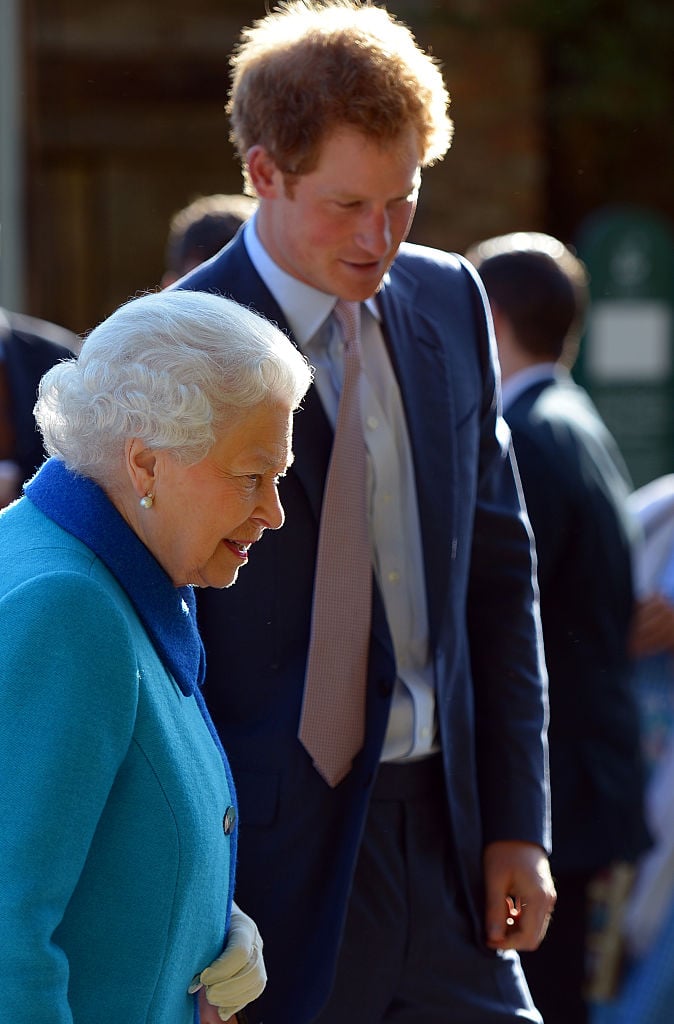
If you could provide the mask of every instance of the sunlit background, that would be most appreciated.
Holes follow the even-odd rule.
[[[409,24],[443,67],[452,98],[456,140],[445,161],[426,172],[412,239],[462,252],[480,238],[515,230],[546,231],[577,247],[592,273],[593,310],[576,372],[590,388],[619,441],[637,484],[674,469],[673,369],[674,223],[674,7],[665,0],[390,0],[389,9]],[[239,191],[241,182],[224,112],[228,81],[228,56],[242,26],[265,14],[263,0],[0,0],[0,304],[53,320],[83,334],[132,294],[159,285],[170,215],[199,194]]]

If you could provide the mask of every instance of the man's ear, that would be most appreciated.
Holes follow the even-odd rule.
[[[255,145],[248,150],[246,157],[248,174],[257,194],[261,198],[276,198],[283,193],[283,175],[277,166],[274,160],[265,148],[260,145]]]
[[[143,441],[137,438],[131,438],[126,441],[124,453],[126,470],[136,494],[140,498],[152,492],[155,484],[156,455],[154,451],[146,447]]]

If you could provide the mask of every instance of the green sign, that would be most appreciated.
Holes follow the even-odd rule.
[[[589,270],[591,305],[575,374],[590,393],[619,445],[637,487],[674,469],[674,237],[668,223],[651,211],[631,206],[601,209],[586,222],[579,235],[577,251]]]

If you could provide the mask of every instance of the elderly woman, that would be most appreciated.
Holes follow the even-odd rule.
[[[292,417],[310,382],[310,369],[287,338],[262,318],[221,297],[176,290],[130,300],[90,334],[78,358],[58,364],[43,377],[35,413],[51,457],[0,519],[0,1019],[14,1024],[107,1021],[128,1024],[192,1024],[197,990],[202,1022],[228,1018],[259,993],[265,981],[259,936],[253,922],[232,905],[236,835],[236,800],[228,766],[200,694],[205,658],[195,622],[193,587],[232,585],[264,531],[284,523],[276,485],[291,461]]]

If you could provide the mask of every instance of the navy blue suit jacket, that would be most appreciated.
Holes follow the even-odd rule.
[[[588,395],[571,380],[551,376],[527,388],[506,410],[528,510],[536,540],[543,631],[550,692],[550,758],[554,844],[552,864],[555,873],[591,872],[620,859],[632,860],[650,844],[643,815],[643,778],[637,709],[631,689],[627,637],[633,609],[631,542],[634,529],[626,512],[626,499],[631,486],[621,455]]]
[[[0,340],[8,378],[11,405],[10,416],[15,435],[15,449],[11,459],[20,466],[23,480],[29,478],[42,462],[45,457],[42,440],[33,415],[40,379],[48,369],[60,360],[72,357],[78,342],[77,336],[66,329],[46,321],[0,309]]]
[[[508,448],[507,427],[498,433],[493,345],[480,284],[463,260],[439,251],[404,245],[378,293],[385,338],[402,394],[415,467],[438,709],[451,825],[459,872],[477,937],[482,935],[482,851],[485,841],[514,838],[548,846],[544,685],[541,680],[539,639],[534,623],[530,536],[520,505]],[[206,699],[232,764],[241,812],[237,900],[259,922],[270,982],[253,1015],[253,1020],[307,1022],[317,1013],[329,993],[354,866],[383,740],[395,673],[394,657],[381,601],[375,586],[365,744],[347,778],[332,791],[317,773],[297,737],[309,636],[314,567],[323,488],[333,433],[313,386],[294,422],[294,464],[279,488],[287,519],[282,531],[264,535],[232,590],[199,592],[199,619],[207,654]],[[250,306],[290,333],[285,317],[249,261],[241,232],[228,247],[177,284],[182,288],[219,292]]]

